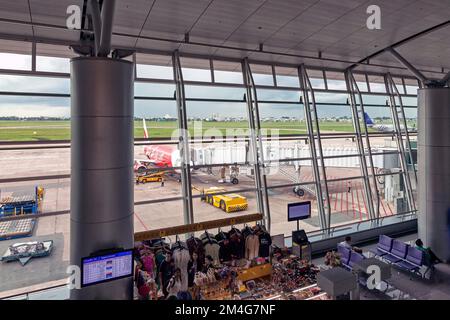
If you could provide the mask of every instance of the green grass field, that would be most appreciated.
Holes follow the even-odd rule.
[[[0,141],[37,141],[60,140],[66,140],[70,139],[70,121],[12,121],[0,120]],[[189,123],[189,130],[191,135],[197,135],[201,132],[205,135],[209,136],[221,134],[230,136],[246,134],[248,126],[247,122],[243,121],[241,122],[201,122],[201,126],[192,122]],[[285,122],[262,122],[262,128],[267,130],[266,134],[277,134],[277,129],[279,135],[289,135],[306,133],[306,127],[305,122],[291,121]],[[151,138],[164,138],[171,137],[172,133],[177,127],[177,121],[147,121],[147,127]],[[321,121],[320,128],[322,132],[354,132],[353,125],[349,122]],[[136,120],[134,131],[135,138],[144,138],[142,121]],[[239,130],[234,133],[233,130]],[[194,134],[194,127],[196,129]]]

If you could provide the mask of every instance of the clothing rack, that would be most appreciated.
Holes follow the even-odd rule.
[[[134,238],[135,242],[141,241],[150,240],[169,236],[192,233],[204,230],[220,228],[220,227],[233,226],[237,224],[244,224],[246,223],[262,221],[263,215],[259,213],[250,214],[234,217],[196,223],[165,228],[140,232],[135,233]]]

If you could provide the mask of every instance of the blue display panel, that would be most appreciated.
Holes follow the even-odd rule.
[[[300,220],[307,219],[311,217],[311,203],[310,201],[307,201],[303,202],[288,204],[288,221],[295,221]]]
[[[119,279],[131,276],[133,275],[133,251],[131,250],[122,251],[108,254],[88,257],[82,259],[82,287]]]

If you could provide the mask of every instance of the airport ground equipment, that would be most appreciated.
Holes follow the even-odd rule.
[[[229,213],[230,212],[234,212],[247,210],[248,204],[246,197],[236,194],[217,194],[220,193],[226,192],[226,190],[222,188],[214,187],[202,190],[202,195],[201,200],[206,202],[213,206],[221,209],[225,212]]]
[[[296,184],[300,184],[301,182],[300,174],[301,166],[278,166],[277,168],[279,173],[288,178],[291,182]],[[294,186],[292,190],[294,194],[295,194],[300,197],[302,197],[307,193],[315,197],[316,195],[315,189],[313,185],[312,184],[310,185],[298,185]]]
[[[1,262],[8,262],[18,260],[23,266],[32,258],[42,257],[49,256],[53,248],[53,243],[52,239],[47,241],[35,241],[23,243],[16,243],[8,247],[8,248],[4,254],[1,258]]]
[[[225,183],[238,184],[239,182],[238,175],[239,177],[240,170],[238,166],[233,166],[229,167],[229,174],[227,178],[226,173],[226,171],[228,167],[229,166],[225,166],[220,169],[220,173],[221,179],[217,181],[220,183]]]
[[[44,188],[36,185],[34,195],[14,196],[16,197],[10,196],[2,198],[0,202],[0,217],[7,217],[23,215],[26,216],[31,216],[40,212],[41,212],[42,204],[44,196]],[[0,241],[31,236],[33,232],[36,220],[37,219],[26,217],[28,218],[0,222]]]
[[[143,184],[150,182],[162,182],[164,178],[165,172],[158,172],[154,173],[149,173],[141,175],[137,175],[136,178],[136,184],[142,183]]]
[[[7,240],[25,237],[31,236],[34,228],[36,219],[34,218],[28,218],[24,219],[14,220],[0,222],[0,240]]]
[[[35,186],[35,192],[33,195],[15,196],[11,196],[5,197],[0,200],[0,217],[9,216],[23,215],[28,214],[35,214],[40,212],[43,199],[44,195],[44,188],[40,186]]]

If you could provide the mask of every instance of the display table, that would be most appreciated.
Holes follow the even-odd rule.
[[[331,269],[320,272],[317,276],[317,282],[318,286],[330,296],[334,299],[338,296],[346,294],[350,292],[351,300],[359,300],[359,290],[357,279],[358,281],[357,275],[344,269],[339,267],[336,267]]]
[[[268,263],[256,266],[246,269],[241,269],[238,273],[238,280],[240,280],[243,282],[251,280],[268,276],[270,276],[272,272],[272,265]]]
[[[392,274],[391,271],[391,266],[388,264],[376,258],[372,257],[372,258],[365,259],[359,262],[355,263],[354,267],[353,265],[353,270],[364,277],[370,276],[373,272],[368,272],[368,268],[372,266],[376,266],[379,267],[380,271],[380,282],[385,282],[389,279],[390,279]],[[380,284],[377,284],[376,288],[380,289]]]

